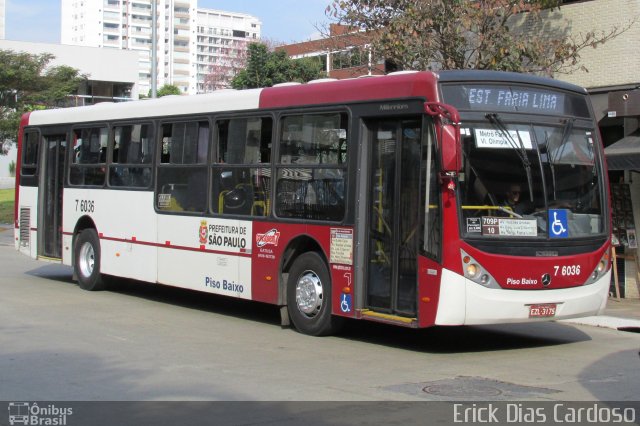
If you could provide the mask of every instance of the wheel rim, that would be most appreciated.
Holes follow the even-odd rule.
[[[296,284],[296,301],[299,311],[308,318],[314,318],[320,311],[323,304],[323,293],[322,282],[316,273],[312,271],[305,271],[299,277]]]
[[[90,277],[93,273],[95,262],[95,254],[93,246],[89,242],[85,242],[82,246],[79,253],[78,261],[79,265],[79,269],[81,273],[84,277]]]

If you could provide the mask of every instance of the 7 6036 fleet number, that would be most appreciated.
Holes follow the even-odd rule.
[[[581,271],[580,265],[566,265],[562,266],[556,265],[554,267],[554,275],[557,276],[559,275],[564,276],[575,276],[580,275],[580,271]]]
[[[95,208],[95,204],[93,200],[81,200],[77,199],[75,200],[76,204],[76,211],[79,211],[85,213],[93,213]]]

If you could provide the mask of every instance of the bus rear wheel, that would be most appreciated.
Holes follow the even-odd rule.
[[[295,260],[290,270],[287,285],[287,306],[292,323],[299,332],[310,335],[317,336],[329,335],[337,332],[341,325],[342,318],[333,316],[331,312],[331,282],[328,268],[320,255],[315,252],[309,252],[301,255]]]
[[[94,229],[89,228],[80,232],[76,239],[74,253],[74,268],[79,284],[80,288],[90,291],[99,291],[105,289],[105,281],[100,272],[100,245],[98,235]]]

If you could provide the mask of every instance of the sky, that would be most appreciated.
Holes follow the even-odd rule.
[[[257,17],[262,21],[262,38],[287,43],[305,41],[317,37],[319,33],[318,28],[322,28],[327,25],[328,20],[325,15],[325,10],[332,0],[199,0],[197,7],[247,13]],[[60,43],[60,0],[6,0],[5,20],[5,38],[9,40],[54,43]],[[102,3],[104,0],[88,0]]]

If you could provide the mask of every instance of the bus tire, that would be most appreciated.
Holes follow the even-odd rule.
[[[287,287],[287,304],[290,318],[295,328],[301,333],[314,336],[321,336],[333,334],[339,329],[343,318],[333,316],[331,312],[331,281],[329,271],[322,257],[317,252],[308,252],[299,256],[294,262],[289,272]]]
[[[105,289],[105,281],[100,272],[100,244],[98,236],[94,229],[89,228],[80,232],[76,239],[74,253],[74,269],[79,283],[79,287],[85,290],[92,291],[99,291]]]

